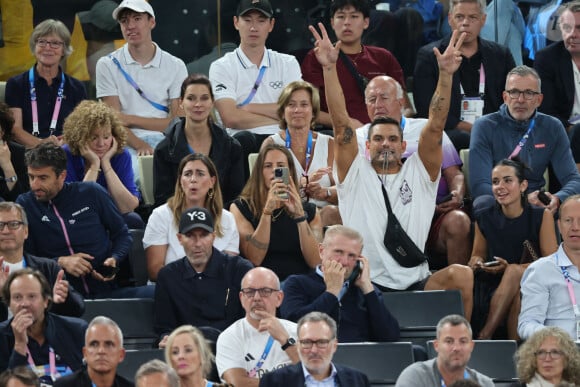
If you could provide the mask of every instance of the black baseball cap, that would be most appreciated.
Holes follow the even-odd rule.
[[[200,228],[205,230],[209,232],[214,232],[214,221],[212,216],[208,210],[204,208],[200,207],[193,207],[184,211],[181,216],[179,226],[179,234],[186,234],[190,231],[196,228]]]
[[[258,11],[265,15],[266,17],[271,18],[273,14],[273,10],[271,5],[268,0],[240,0],[237,10],[237,15],[240,16],[252,10]]]

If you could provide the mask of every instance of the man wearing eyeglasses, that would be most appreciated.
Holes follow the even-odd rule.
[[[330,316],[321,312],[311,312],[301,318],[298,323],[298,343],[299,355],[301,363],[285,367],[264,375],[260,382],[260,387],[275,387],[284,385],[291,386],[304,386],[308,387],[317,386],[370,386],[367,376],[359,371],[347,367],[332,363],[333,356],[337,349],[338,342],[337,337],[337,324]]]
[[[276,310],[282,302],[284,294],[280,289],[280,281],[274,272],[267,268],[259,267],[249,271],[242,280],[242,286],[239,296],[243,307],[247,315],[233,324],[220,335],[217,342],[216,363],[219,375],[225,381],[238,387],[257,387],[261,378],[267,373],[279,368],[298,362],[299,358],[295,344],[296,324],[290,321],[276,318]]]
[[[461,48],[462,62],[458,71],[454,73],[449,112],[445,125],[445,130],[453,143],[458,150],[468,148],[473,124],[476,118],[497,110],[502,103],[501,93],[505,76],[515,65],[514,59],[507,48],[499,44],[480,38],[480,32],[486,21],[486,0],[450,0],[450,7],[448,21],[452,31],[457,30],[467,34]],[[436,59],[432,51],[435,46],[443,53],[449,44],[449,36],[423,47],[418,51],[414,75],[414,100],[418,117],[427,118],[432,96],[436,88],[439,75]]]
[[[580,122],[580,89],[577,85],[580,76],[578,68],[580,64],[580,1],[574,1],[564,5],[564,9],[557,22],[562,35],[562,41],[556,42],[539,51],[535,56],[534,67],[543,81],[542,89],[544,97],[539,108],[540,111],[558,118],[567,129]]]
[[[52,289],[52,302],[49,310],[56,314],[76,317],[80,317],[84,311],[84,301],[82,296],[69,284],[64,275],[64,270],[60,268],[56,262],[50,259],[33,256],[24,252],[24,242],[28,236],[28,221],[24,209],[18,204],[11,202],[0,202],[0,289],[4,285],[10,273],[27,267],[41,272],[46,278]],[[0,322],[11,316],[8,312],[7,306],[0,302]]]
[[[559,206],[568,196],[580,192],[580,177],[573,159],[567,134],[562,124],[556,118],[536,111],[542,102],[541,79],[535,70],[526,66],[517,66],[508,73],[503,94],[504,103],[497,112],[486,115],[477,120],[473,126],[469,157],[469,181],[471,194],[474,198],[474,212],[478,212],[492,205],[495,201],[492,194],[491,171],[494,165],[502,159],[517,157],[530,167],[527,174],[528,186],[528,202],[534,205],[547,208],[554,214]],[[545,204],[538,199],[539,189],[545,185],[543,173],[550,164],[562,188],[556,193],[545,192],[550,201]]]

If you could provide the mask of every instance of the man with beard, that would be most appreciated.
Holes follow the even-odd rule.
[[[59,377],[80,369],[82,365],[82,344],[87,325],[86,321],[76,318],[56,315],[47,311],[52,301],[52,291],[48,282],[41,272],[27,268],[12,272],[2,287],[2,299],[10,308],[13,318],[0,323],[0,372],[19,366],[30,366],[40,378],[43,384],[50,385]]]
[[[249,271],[242,280],[242,286],[239,296],[243,307],[247,315],[233,324],[220,335],[217,342],[217,350],[216,363],[220,377],[227,382],[239,387],[257,387],[262,376],[266,373],[290,364],[298,363],[299,358],[295,345],[296,323],[276,318],[276,310],[282,302],[283,296],[278,278],[274,272],[267,268],[259,267]]]
[[[457,315],[448,315],[440,320],[437,325],[437,334],[434,347],[438,355],[433,359],[422,362],[416,362],[407,367],[397,379],[396,386],[405,387],[431,387],[448,386],[457,380],[468,379],[475,381],[483,387],[493,387],[494,383],[490,378],[467,367],[472,352],[475,344],[472,339],[472,332],[470,324],[464,317]]]
[[[133,383],[116,374],[118,364],[124,360],[125,355],[125,351],[123,347],[123,337],[122,332],[116,322],[104,316],[97,316],[90,322],[85,335],[85,344],[83,348],[83,356],[86,363],[86,367],[75,372],[60,379],[55,383],[55,387],[132,387]]]

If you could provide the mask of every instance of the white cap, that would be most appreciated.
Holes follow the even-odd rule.
[[[147,13],[155,19],[155,15],[152,7],[147,1],[143,0],[123,0],[119,6],[115,8],[112,14],[113,19],[117,20],[117,17],[120,11],[124,9],[130,9],[136,12],[141,13]]]

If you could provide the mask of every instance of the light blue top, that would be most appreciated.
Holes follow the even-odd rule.
[[[552,255],[540,259],[531,264],[525,271],[521,281],[521,291],[522,295],[521,310],[518,322],[518,333],[522,339],[526,339],[545,326],[557,326],[568,332],[575,341],[576,337],[575,317],[567,285],[560,267],[565,266],[569,273],[576,299],[580,301],[580,273],[578,269],[570,260],[560,244],[558,251]]]

